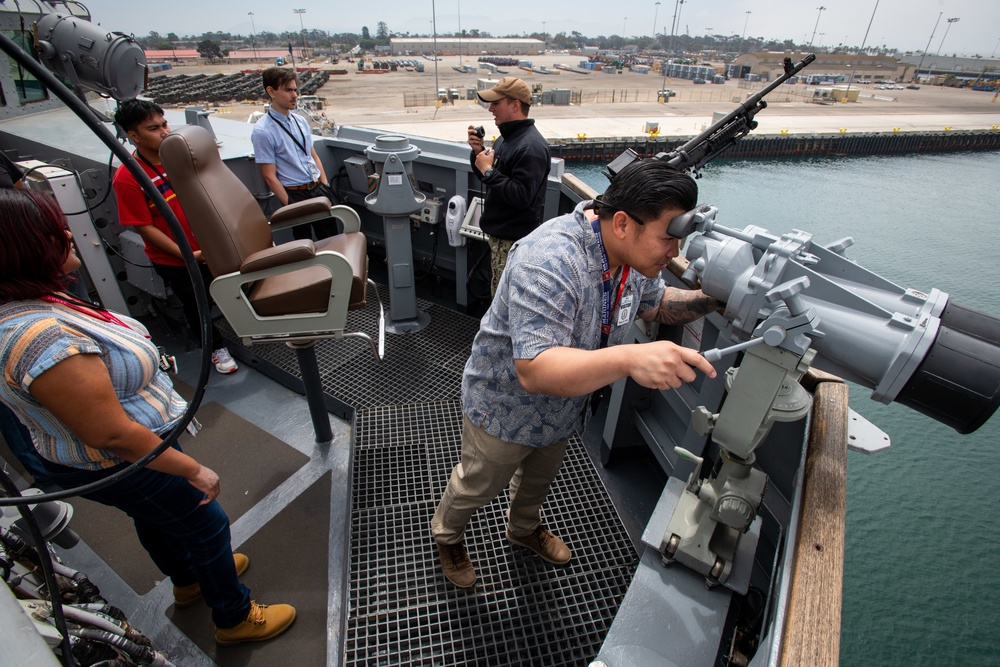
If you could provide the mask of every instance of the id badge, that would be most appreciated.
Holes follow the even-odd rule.
[[[633,301],[633,295],[630,289],[620,300],[618,313],[617,326],[623,326],[628,324],[631,320],[631,308]]]
[[[159,361],[159,367],[161,371],[171,374],[176,374],[178,371],[177,361],[173,355],[169,355],[164,347],[158,345]]]

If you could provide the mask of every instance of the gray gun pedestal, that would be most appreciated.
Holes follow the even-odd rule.
[[[429,324],[430,316],[417,308],[414,275],[410,214],[419,211],[427,196],[415,191],[412,185],[409,164],[419,153],[419,149],[411,146],[406,138],[401,136],[383,135],[376,138],[376,144],[365,149],[367,157],[375,163],[379,174],[377,190],[365,198],[368,210],[383,216],[389,287],[389,316],[385,329],[391,333],[405,333],[419,331]]]

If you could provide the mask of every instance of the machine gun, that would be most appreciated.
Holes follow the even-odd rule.
[[[700,176],[700,171],[703,166],[725,151],[757,127],[758,123],[753,117],[767,106],[764,97],[815,60],[815,54],[808,54],[798,64],[786,57],[783,63],[784,73],[768,85],[742,103],[738,107],[695,137],[673,151],[656,154],[655,158],[665,160],[671,165],[682,171],[690,170],[696,178]],[[619,172],[638,158],[638,154],[632,149],[628,149],[607,166],[604,173],[610,180]]]
[[[657,547],[665,564],[679,562],[702,574],[710,586],[721,584],[745,594],[756,541],[755,526],[769,477],[755,464],[755,452],[776,422],[800,421],[809,411],[812,399],[798,381],[812,366],[872,389],[872,400],[901,403],[964,434],[978,429],[1000,406],[1000,319],[950,302],[948,295],[935,289],[928,292],[900,287],[848,259],[844,251],[855,242],[849,237],[824,246],[814,242],[810,233],[798,230],[779,235],[761,227],[730,228],[717,223],[715,206],[703,205],[672,219],[666,231],[671,237],[690,238],[685,254],[689,264],[681,280],[726,304],[719,341],[729,346],[701,351],[705,357],[725,369],[725,397],[718,411],[699,404],[690,414],[691,430],[718,446],[720,462],[704,479],[701,475],[705,452],[674,447],[676,454],[696,464],[686,486],[655,513],[669,518]],[[698,136],[673,151],[655,156],[682,170],[698,170],[757,126],[752,117],[767,105],[761,98],[815,59],[809,55],[796,65],[785,59],[785,74]],[[639,156],[626,152],[607,167],[612,177]]]
[[[702,456],[676,447],[677,454],[697,464],[677,502],[659,548],[665,563],[678,561],[703,574],[710,585],[722,583],[742,593],[747,580],[729,581],[739,554],[752,555],[752,545],[741,546],[758,513],[768,478],[755,464],[755,452],[776,422],[798,420],[807,415],[812,399],[798,381],[812,366],[873,390],[870,398],[885,404],[897,402],[967,435],[985,423],[1000,406],[1000,318],[955,304],[944,291],[905,289],[850,260],[844,251],[854,243],[850,237],[821,246],[807,231],[795,230],[779,235],[756,225],[737,230],[717,223],[715,206],[703,205],[672,220],[666,231],[680,238],[691,236],[685,253],[689,263],[680,280],[727,304],[722,316],[726,323],[719,342],[728,339],[729,347],[701,351],[706,358],[725,367],[726,397],[718,411],[697,405],[690,415],[692,429],[718,446],[722,465],[701,480]]]

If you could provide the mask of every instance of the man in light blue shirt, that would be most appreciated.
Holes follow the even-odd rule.
[[[686,324],[718,308],[718,302],[700,291],[667,287],[659,275],[678,253],[680,240],[667,234],[668,223],[697,204],[697,187],[694,180],[660,160],[645,160],[634,163],[617,174],[602,198],[580,204],[572,213],[549,220],[513,246],[494,299],[473,342],[462,383],[463,428],[461,456],[430,524],[445,576],[459,588],[473,587],[477,578],[463,541],[469,518],[509,485],[510,499],[506,537],[511,543],[534,550],[545,561],[562,566],[571,560],[570,548],[541,524],[541,507],[561,465],[569,437],[579,426],[591,393],[627,376],[646,388],[666,390],[694,380],[698,370],[714,378],[715,370],[698,352],[664,340],[625,346],[634,318],[669,324]]]
[[[254,148],[255,158],[269,187],[282,206],[316,197],[325,196],[336,202],[318,154],[313,146],[311,130],[307,121],[291,111],[297,107],[298,77],[294,70],[273,66],[262,73],[263,86],[270,101],[270,109],[254,126],[251,137]],[[332,236],[338,232],[336,221],[328,220],[292,227],[295,239],[311,239],[314,230],[317,240]]]

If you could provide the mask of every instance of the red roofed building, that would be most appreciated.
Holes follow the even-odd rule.
[[[287,48],[283,49],[279,48],[257,48],[256,50],[243,47],[238,50],[231,50],[226,58],[231,62],[248,61],[258,60],[272,62],[277,58],[280,57],[287,61],[289,60],[289,52]],[[301,48],[293,47],[293,53],[296,63],[305,62]]]
[[[148,62],[161,61],[195,60],[201,57],[197,50],[193,49],[146,49],[145,54]]]

